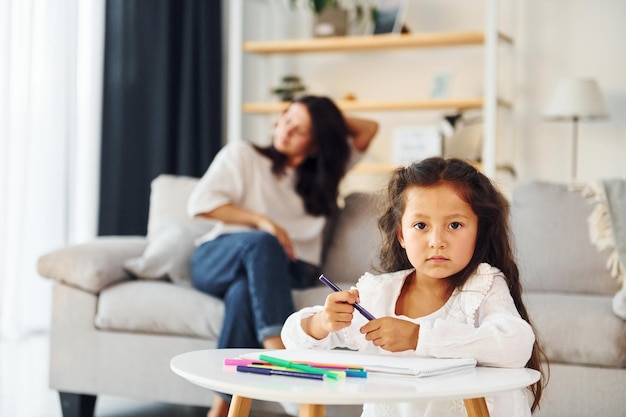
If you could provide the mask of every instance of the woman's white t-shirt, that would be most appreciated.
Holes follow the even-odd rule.
[[[272,163],[270,159],[256,151],[251,144],[242,141],[228,144],[220,150],[190,196],[187,207],[187,212],[190,217],[213,210],[227,204],[233,204],[266,216],[274,221],[287,231],[293,243],[296,257],[313,265],[320,265],[323,232],[326,222],[326,216],[314,216],[307,213],[302,199],[295,190],[296,172],[294,168],[286,168],[284,175],[278,176],[274,175],[271,170]],[[215,220],[215,227],[195,243],[199,245],[225,233],[233,233],[252,229],[246,226],[227,224]]]

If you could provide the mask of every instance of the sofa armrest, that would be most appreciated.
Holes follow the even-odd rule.
[[[44,277],[58,280],[67,284],[95,294],[104,288],[112,284],[129,278],[128,274],[123,268],[123,262],[128,259],[139,256],[143,253],[148,243],[146,237],[130,236],[111,236],[109,237],[99,237],[90,242],[73,245],[58,249],[43,255],[38,259],[37,266],[38,273]]]

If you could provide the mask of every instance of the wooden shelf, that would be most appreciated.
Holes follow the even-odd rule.
[[[235,5],[231,8],[229,30],[232,40],[242,48],[231,49],[233,53],[229,55],[229,67],[235,76],[229,78],[229,106],[228,141],[240,140],[243,114],[264,116],[281,113],[288,106],[288,102],[273,101],[271,97],[259,94],[249,96],[253,101],[245,102],[242,79],[244,72],[242,56],[256,54],[255,61],[265,61],[266,68],[268,59],[280,54],[287,55],[288,60],[298,60],[299,54],[331,53],[373,53],[373,59],[387,59],[387,52],[397,51],[413,54],[419,49],[452,48],[471,48],[483,53],[483,94],[477,91],[478,96],[431,99],[417,94],[374,97],[361,94],[357,100],[334,100],[341,110],[347,112],[409,112],[430,111],[442,113],[456,111],[481,110],[485,121],[481,156],[483,160],[483,171],[489,176],[494,176],[497,170],[503,167],[496,164],[496,131],[499,109],[513,107],[512,102],[498,96],[498,57],[500,46],[513,46],[513,38],[500,30],[496,2],[486,2],[484,9],[484,27],[476,30],[457,30],[355,36],[290,39],[254,40],[241,42],[243,33],[242,11],[245,0],[231,0]],[[384,164],[360,164],[355,168],[357,172],[382,174],[393,171],[394,165]],[[264,31],[267,37],[271,31]],[[393,65],[393,60],[388,63]]]
[[[350,171],[359,174],[390,174],[400,165],[385,163],[360,162],[353,167]],[[515,169],[510,164],[496,164],[496,170],[506,172],[513,177],[517,176]],[[478,169],[482,171],[483,167],[480,162],[472,161],[468,161]]]
[[[438,32],[407,34],[393,34],[331,37],[307,39],[268,41],[251,41],[243,43],[243,51],[265,54],[276,54],[353,51],[370,51],[386,49],[419,48],[464,46],[474,45],[479,46],[485,44],[485,34],[481,31],[464,31],[462,32]],[[499,40],[512,44],[512,38],[502,33],[498,33]]]
[[[377,163],[359,162],[349,171],[358,174],[389,174],[399,167],[399,165],[392,164],[388,163]]]
[[[408,100],[404,101],[396,100],[389,100],[385,101],[381,100],[369,101],[354,100],[348,101],[335,101],[339,108],[343,111],[390,111],[433,110],[441,110],[452,109],[457,110],[480,109],[483,107],[483,99],[479,97],[477,98],[453,99],[440,99]],[[243,112],[248,113],[256,113],[265,114],[282,112],[289,104],[289,102],[249,102],[242,105]],[[498,105],[505,107],[511,107],[511,103],[502,99],[498,99]]]

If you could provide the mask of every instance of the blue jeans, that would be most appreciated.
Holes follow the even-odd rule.
[[[264,339],[279,335],[285,320],[295,310],[290,289],[311,287],[315,281],[314,275],[318,272],[317,268],[301,261],[290,261],[276,237],[266,232],[258,231],[245,232],[220,235],[214,240],[206,242],[197,248],[192,256],[191,267],[193,286],[203,292],[223,299],[225,306],[224,319],[217,345],[218,348],[260,348]]]

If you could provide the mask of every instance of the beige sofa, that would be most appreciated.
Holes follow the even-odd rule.
[[[148,232],[146,237],[101,237],[91,242],[59,249],[42,256],[38,263],[39,274],[54,279],[50,357],[50,386],[60,392],[64,416],[91,416],[96,396],[101,394],[191,405],[210,406],[212,394],[184,380],[169,371],[169,360],[178,353],[215,347],[223,312],[221,301],[198,292],[189,286],[188,261],[195,237],[206,230],[206,225],[188,220],[185,214],[185,202],[197,178],[162,175],[152,183]],[[527,303],[546,351],[552,361],[550,382],[540,416],[625,416],[623,389],[626,385],[626,323],[611,312],[611,299],[620,287],[605,268],[606,252],[599,252],[589,241],[586,224],[592,205],[579,194],[559,185],[535,183],[516,189],[512,212],[521,267],[525,280]],[[376,198],[367,194],[352,194],[346,198],[344,209],[333,221],[329,230],[323,271],[346,288],[375,262],[379,237],[376,225]],[[329,291],[322,286],[294,293],[297,307],[322,303]],[[347,417],[360,415],[360,406],[335,406],[328,408],[328,415]],[[284,412],[281,405],[254,401],[253,410]]]
[[[565,185],[536,182],[520,185],[514,190],[511,216],[518,261],[525,291],[525,301],[545,352],[550,360],[550,379],[541,409],[536,415],[544,417],[626,416],[626,402],[624,395],[626,384],[626,321],[616,315],[613,309],[613,302],[621,286],[610,273],[606,265],[611,251],[607,248],[601,251],[591,242],[589,221],[597,203],[582,192]]]

